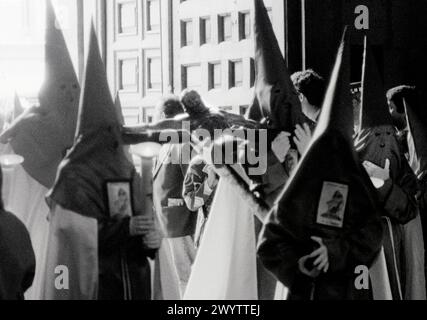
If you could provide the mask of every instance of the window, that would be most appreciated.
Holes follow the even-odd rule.
[[[248,105],[244,105],[239,107],[239,111],[240,115],[245,116],[249,108],[249,106]]]
[[[125,57],[119,58],[118,65],[119,70],[118,71],[118,87],[120,91],[134,92],[138,92],[138,82],[139,84],[138,77],[138,58],[134,57]]]
[[[191,65],[187,66],[183,66],[182,69],[182,88],[185,89],[190,89],[199,90],[201,87],[201,70],[200,65]]]
[[[232,21],[231,14],[227,14],[218,17],[218,25],[219,43],[232,40]]]
[[[242,87],[243,85],[243,65],[242,60],[238,60],[234,61],[229,62],[229,80],[230,84],[229,86],[230,88],[237,87]]]
[[[160,29],[160,7],[159,0],[148,0],[147,3],[147,18],[146,16],[147,22],[147,30],[150,31],[159,31]]]
[[[211,21],[209,17],[205,18],[201,18],[200,21],[200,43],[201,45],[211,43],[211,36],[212,32],[211,27]]]
[[[221,64],[219,63],[209,63],[209,68],[208,66],[209,72],[209,90],[216,89],[220,89],[221,87],[221,76],[222,78],[221,69]]]
[[[186,21],[181,21],[181,46],[183,47],[192,45],[193,41],[193,27],[191,19]]]
[[[117,31],[119,35],[136,35],[138,27],[137,16],[138,15],[137,10],[137,5],[136,1],[123,1],[117,3],[117,20],[118,18],[117,25],[118,29]]]
[[[251,35],[251,26],[250,13],[248,12],[243,12],[239,13],[239,40],[249,39]]]
[[[147,77],[148,89],[155,90],[160,90],[161,88],[162,83],[161,72],[161,60],[158,56],[154,58],[148,58],[147,61]]]

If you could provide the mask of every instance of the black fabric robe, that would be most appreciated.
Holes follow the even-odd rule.
[[[24,294],[32,285],[35,273],[35,268],[36,264],[35,257],[28,231],[20,220],[12,214],[1,209],[0,212],[0,300],[24,300]]]
[[[150,267],[147,258],[154,259],[157,251],[144,248],[142,237],[131,237],[129,231],[129,217],[112,217],[98,220],[99,262],[99,283],[98,300],[151,300],[151,288]]]
[[[360,166],[344,168],[342,163],[352,163],[352,159],[342,157],[332,157],[327,163],[322,159],[306,168],[296,179],[308,182],[304,201],[289,201],[305,190],[297,189],[288,192],[288,199],[280,201],[278,206],[271,216],[264,229],[258,253],[264,264],[289,290],[289,300],[340,300],[371,299],[371,290],[355,290],[355,268],[360,265],[370,267],[381,247],[382,230],[379,215],[372,211],[371,205],[373,200],[364,198],[371,193],[368,189],[361,192],[356,190],[366,184]],[[319,201],[316,194],[307,191],[312,189],[317,182],[311,178],[318,173],[319,167],[328,172],[335,171],[336,176],[348,177],[342,182],[349,185],[352,194],[349,200],[347,214],[350,214],[347,226],[342,230],[334,230],[334,228],[324,228],[316,224],[314,215]],[[322,238],[328,250],[330,265],[328,273],[320,275],[315,280],[301,273],[298,267],[298,259],[314,251],[309,240],[311,236],[317,236]],[[344,155],[351,154],[344,149],[349,147],[337,138],[329,136],[310,151],[314,154],[322,153],[335,154],[339,151]],[[306,212],[300,218],[289,212]],[[350,176],[347,172],[354,172]],[[332,142],[326,142],[329,138]]]
[[[418,212],[418,209],[415,197],[418,189],[416,178],[405,157],[401,145],[400,141],[396,134],[396,129],[390,125],[388,126],[380,126],[362,130],[358,134],[355,139],[355,147],[359,154],[361,161],[369,161],[384,168],[386,159],[390,159],[390,179],[386,181],[383,187],[378,190],[378,194],[382,207],[383,224],[386,231],[383,241],[387,265],[393,297],[393,299],[398,300],[403,299],[399,292],[405,292],[404,286],[405,282],[403,240],[403,226],[415,218]]]

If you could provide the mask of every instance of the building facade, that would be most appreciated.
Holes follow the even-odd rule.
[[[215,0],[186,0],[184,1],[174,1],[172,10],[173,22],[173,92],[178,93],[187,88],[199,91],[209,105],[237,113],[244,113],[253,98],[253,89],[255,72],[254,67],[253,16],[253,1],[243,0]],[[276,33],[279,39],[284,39],[284,1],[265,0],[265,3]],[[283,52],[284,50],[284,41],[279,41]]]
[[[68,45],[79,77],[83,75],[85,51],[90,23],[93,19],[99,37],[100,45],[105,62],[112,94],[119,93],[127,125],[152,121],[155,106],[162,95],[169,93],[179,94],[183,89],[193,88],[199,91],[209,105],[222,108],[237,113],[243,113],[252,101],[254,73],[253,60],[254,51],[253,34],[253,0],[53,0],[61,20]],[[311,67],[328,79],[334,60],[339,40],[344,26],[348,24],[352,37],[352,82],[360,82],[362,66],[363,36],[368,35],[382,72],[386,89],[404,83],[418,86],[423,94],[423,98],[427,100],[427,60],[424,55],[427,49],[427,1],[406,0],[265,0],[278,41],[291,73]],[[42,46],[40,32],[38,36],[28,37],[38,43],[12,43],[15,38],[7,34],[0,39],[0,68],[10,69],[15,60],[21,60],[17,64],[25,74],[29,70],[22,61],[35,65],[30,59],[37,59],[40,70],[34,72],[35,78],[40,75],[42,55],[38,53]],[[20,0],[4,0],[1,5],[9,5],[2,12],[19,9],[23,13],[25,30],[33,31],[33,18],[42,14],[30,15],[29,12],[39,12],[40,6],[31,9],[38,1]],[[32,46],[40,48],[36,50],[24,49]],[[360,18],[365,13],[362,25]]]

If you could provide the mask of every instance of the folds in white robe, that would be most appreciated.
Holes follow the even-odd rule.
[[[166,239],[164,239],[160,248],[157,255],[156,259],[154,263],[154,268],[153,300],[181,300],[182,296],[180,290],[178,273],[175,266],[173,261],[172,250],[169,241]]]
[[[3,175],[3,186],[2,195],[6,210],[11,212],[17,216],[24,224],[29,232],[36,259],[36,272],[32,287],[26,292],[25,297],[28,300],[40,300],[42,288],[44,280],[44,272],[43,268],[45,261],[48,239],[49,226],[48,219],[49,209],[46,203],[45,196],[48,190],[35,180],[19,165],[12,169],[4,170]],[[0,151],[0,155],[16,154],[8,143],[7,145],[1,145]]]
[[[370,274],[370,278],[372,285],[373,299],[382,301],[387,300],[393,300],[387,266],[385,257],[384,248],[382,248],[377,258],[369,270]]]
[[[254,208],[235,184],[228,179],[221,178],[217,188],[217,192],[212,206],[210,216],[206,226],[205,233],[200,245],[183,300],[258,300],[257,283],[256,246],[254,219]]]
[[[43,293],[43,299],[48,300],[96,300],[98,289],[98,227],[97,220],[93,218],[89,218],[63,208],[59,205],[53,205],[50,217],[50,222],[49,245],[47,253],[45,269],[45,279]]]

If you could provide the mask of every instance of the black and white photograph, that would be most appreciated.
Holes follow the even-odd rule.
[[[348,192],[348,187],[345,185],[334,183],[328,182],[324,182],[318,209],[317,223],[333,227],[342,228],[344,220],[344,213],[346,205]]]
[[[274,318],[294,301],[426,301],[427,169],[427,0],[0,0],[0,301],[141,301],[141,308],[155,313],[150,319]]]
[[[109,211],[111,216],[119,215],[131,217],[133,215],[132,202],[132,197],[130,181],[107,181],[106,184],[108,200]]]

